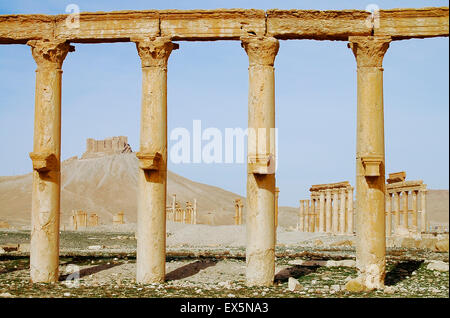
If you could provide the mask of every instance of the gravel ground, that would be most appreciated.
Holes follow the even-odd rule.
[[[449,271],[428,270],[427,265],[430,260],[439,260],[448,263],[448,254],[416,249],[387,248],[387,263],[386,289],[367,293],[351,293],[342,289],[346,281],[357,276],[355,267],[327,267],[327,260],[355,260],[355,254],[352,236],[331,236],[278,230],[276,253],[276,277],[274,287],[245,287],[245,228],[241,226],[183,226],[168,224],[168,253],[166,265],[166,283],[158,285],[140,285],[135,283],[135,251],[136,241],[133,233],[130,229],[116,228],[117,232],[95,231],[61,232],[61,281],[55,284],[31,284],[29,276],[29,261],[27,253],[14,251],[0,254],[0,297],[228,297],[426,297],[449,297]],[[29,231],[0,231],[0,245],[8,243],[20,244],[29,242]],[[288,286],[289,276],[297,279],[301,287],[296,291],[289,291]],[[319,265],[307,266],[301,260],[323,261]],[[101,246],[100,250],[88,249],[94,245]]]

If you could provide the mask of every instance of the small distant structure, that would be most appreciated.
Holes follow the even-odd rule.
[[[131,146],[128,143],[127,136],[119,136],[115,137],[112,137],[101,140],[97,140],[90,138],[87,139],[86,144],[86,152],[82,155],[81,159],[91,158],[95,158],[113,154],[130,153],[132,152]]]
[[[342,182],[312,185],[310,188],[310,199],[304,200],[300,200],[299,216],[297,224],[297,230],[304,232],[314,232],[329,233],[335,235],[352,235],[354,226],[353,188],[347,180]]]
[[[72,230],[76,230],[85,228],[90,227],[95,227],[99,225],[99,217],[96,213],[92,213],[88,215],[88,213],[82,210],[74,210],[72,211],[71,222],[71,226]],[[65,225],[63,229],[65,230]]]
[[[406,180],[406,171],[390,173],[387,180],[386,191],[386,229],[387,235],[407,235],[410,233],[423,233],[429,231],[429,227],[427,217],[426,205],[427,197],[427,185],[421,180]]]
[[[236,225],[241,225],[242,223],[242,216],[243,204],[241,199],[235,199],[234,204],[235,202],[235,216],[233,217],[235,226]]]
[[[197,200],[194,198],[193,203],[189,201],[186,201],[184,210],[176,200],[176,194],[172,194],[172,202],[171,206],[166,206],[166,215],[168,221],[177,222],[187,224],[197,224]]]
[[[99,216],[97,214],[93,213],[89,215],[87,226],[90,227],[95,227],[99,225]]]
[[[119,212],[115,215],[113,217],[113,225],[125,224],[124,217],[124,213],[125,212],[121,211]]]
[[[8,222],[4,221],[0,221],[0,229],[8,229],[10,228],[10,224]]]

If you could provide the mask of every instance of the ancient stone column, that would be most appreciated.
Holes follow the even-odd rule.
[[[339,210],[339,194],[338,190],[334,190],[333,193],[333,206],[332,211],[333,209],[332,222],[332,233],[334,234],[338,234]]]
[[[277,186],[275,189],[275,205],[274,222],[274,244],[276,245],[277,240],[277,236],[278,218],[278,205],[279,189]]]
[[[275,220],[274,218],[275,226],[275,233],[276,235],[276,231],[278,224],[278,202],[279,192],[280,192],[278,187],[276,187],[275,192]]]
[[[274,61],[279,48],[279,42],[275,38],[267,37],[249,37],[241,37],[241,44],[249,57],[249,86],[248,109],[248,124],[249,132],[247,178],[247,216],[246,283],[250,286],[256,285],[260,286],[273,284],[275,267],[274,245],[275,181],[275,110]]]
[[[325,231],[325,193],[324,191],[320,191],[319,204],[319,232],[324,233]]]
[[[165,275],[166,229],[166,220],[165,216],[166,200],[167,165],[167,62],[172,50],[177,49],[179,45],[172,43],[168,38],[159,38],[147,39],[132,39],[136,45],[142,64],[142,98],[140,144],[140,151],[136,154],[139,161],[139,179],[137,225],[138,229],[137,250],[137,271],[136,282],[141,283],[160,283],[164,281]]]
[[[382,61],[391,41],[390,37],[357,36],[349,38],[349,45],[355,56],[357,64],[357,101],[356,176],[356,198],[357,206],[356,210],[357,224],[356,257],[359,274],[358,281],[366,289],[380,288],[384,286],[385,268],[385,247],[386,243],[385,224],[385,157],[384,134],[383,85],[383,76]]]
[[[193,224],[197,224],[197,201],[198,200],[194,199],[193,210]],[[241,203],[240,218],[241,220],[242,218],[242,205]]]
[[[399,194],[398,192],[394,192],[393,195],[393,205],[394,223],[394,233],[397,232],[400,226],[400,199]]]
[[[172,210],[171,217],[169,219],[170,221],[174,221],[175,217],[176,209],[176,194],[173,194],[172,197]]]
[[[348,199],[347,210],[348,208],[347,215],[347,233],[349,234],[353,234],[353,223],[354,213],[353,198],[353,188],[349,188],[348,191]]]
[[[186,202],[185,207],[185,209],[183,210],[181,222],[182,223],[186,224],[188,212],[190,207],[190,202]]]
[[[413,190],[415,191],[412,191],[412,230],[413,232],[417,232],[418,230],[418,214],[417,195],[417,191]]]
[[[310,232],[314,232],[315,230],[315,201],[316,200],[312,199],[310,201],[310,208],[309,225],[309,230]]]
[[[300,200],[299,215],[298,230],[302,232],[304,231],[304,215],[305,211],[304,210],[304,206],[303,201],[305,200]]]
[[[234,217],[235,225],[239,225],[239,203],[240,199],[236,199],[235,202],[235,215]]]
[[[305,232],[310,232],[310,200],[304,200],[304,202],[305,208],[304,206],[305,214],[305,218],[304,222]]]
[[[389,237],[391,235],[392,227],[392,202],[391,200],[392,198],[390,193],[387,193],[386,196],[386,232]]]
[[[428,225],[427,223],[426,204],[426,194],[427,190],[425,189],[423,189],[419,191],[420,195],[421,211],[421,232],[426,232],[427,230]]]
[[[326,228],[326,233],[331,233],[332,229],[331,224],[332,226],[332,215],[331,211],[332,205],[331,199],[332,201],[331,193],[331,189],[327,189],[326,192],[326,202],[325,206],[326,216],[326,220],[325,224]]]
[[[403,216],[402,227],[407,230],[408,230],[408,191],[402,191],[403,209]]]
[[[30,274],[32,282],[57,282],[59,277],[59,238],[60,216],[60,160],[61,138],[61,92],[62,64],[68,52],[74,51],[74,47],[65,42],[57,41],[33,40],[26,43],[31,47],[32,55],[37,65],[36,76],[34,136],[33,150],[30,154],[33,166],[33,184],[32,189],[30,263]]]
[[[340,192],[340,201],[339,220],[339,233],[341,234],[345,234],[345,233],[346,227],[345,229],[346,222],[345,218],[346,202],[346,191],[345,189],[341,189]]]

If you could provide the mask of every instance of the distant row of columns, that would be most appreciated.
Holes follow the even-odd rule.
[[[398,233],[402,231],[406,232],[426,232],[428,228],[426,209],[426,197],[427,189],[420,189],[418,190],[401,190],[391,191],[386,194],[386,234],[389,235]],[[420,211],[419,207],[418,203],[420,203]],[[419,220],[419,213],[420,215],[420,223]]]
[[[88,213],[80,210],[81,211],[72,211],[71,220],[71,229],[73,230],[77,230],[83,228],[99,226],[99,217],[96,213],[92,213],[88,215]]]
[[[315,232],[335,234],[353,234],[353,188],[342,188],[340,189],[329,189],[317,191],[310,200],[300,200],[300,206],[298,218],[297,229],[303,232]]]
[[[193,203],[187,201],[184,210],[176,201],[176,197],[175,193],[172,197],[172,205],[166,209],[167,217],[167,221],[177,222],[187,224],[197,224],[197,202],[195,198]]]

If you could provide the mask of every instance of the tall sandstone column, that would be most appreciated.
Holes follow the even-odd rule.
[[[298,225],[299,229],[298,230],[302,232],[304,231],[304,213],[305,213],[304,209],[303,200],[300,200],[299,215],[299,220]]]
[[[248,109],[248,124],[249,132],[247,178],[247,218],[246,283],[250,286],[267,286],[273,284],[275,267],[274,260],[275,237],[274,224],[275,202],[275,141],[273,137],[275,125],[275,96],[274,61],[279,48],[279,42],[275,38],[267,37],[241,37],[241,44],[249,58],[249,86]]]
[[[398,192],[394,192],[393,195],[393,204],[394,222],[394,233],[395,233],[399,230],[400,224],[400,197]]]
[[[349,37],[349,45],[355,56],[357,64],[357,125],[356,156],[356,195],[357,207],[356,211],[357,223],[356,257],[359,274],[358,282],[365,289],[371,290],[384,287],[385,267],[385,249],[386,245],[385,220],[385,157],[384,134],[383,85],[383,76],[382,61],[391,41],[391,37],[370,37]]]
[[[338,234],[338,230],[339,214],[339,194],[338,190],[333,190],[333,195],[332,222],[332,233],[334,234]]]
[[[30,261],[30,274],[32,282],[57,282],[59,277],[59,237],[60,215],[60,161],[61,139],[61,92],[62,64],[69,51],[74,51],[74,47],[65,42],[36,40],[26,42],[31,48],[33,57],[37,65],[36,76],[35,105],[34,141],[33,150],[30,154],[33,166],[32,207]]]
[[[418,232],[418,215],[417,210],[418,212],[417,199],[417,191],[413,190],[412,193],[412,214],[413,212],[412,219],[412,231],[414,232]]]
[[[427,217],[426,210],[426,194],[427,190],[425,189],[423,189],[419,191],[420,195],[421,213],[421,232],[425,232],[428,231]]]
[[[402,227],[403,228],[406,230],[408,230],[408,191],[402,191],[403,210],[403,214]]]
[[[347,210],[348,208],[347,215],[347,233],[351,234],[352,236],[353,232],[353,222],[354,214],[353,191],[353,187],[350,187],[348,190],[348,199]]]
[[[340,202],[339,221],[339,234],[345,234],[346,228],[345,229],[346,221],[346,217],[345,219],[346,213],[345,214],[346,204],[346,192],[348,192],[344,189],[341,189],[340,192]]]
[[[140,143],[140,151],[136,154],[139,161],[139,178],[137,228],[137,271],[136,282],[141,283],[160,283],[164,281],[165,275],[166,229],[166,212],[167,152],[167,63],[172,50],[177,49],[179,45],[172,43],[168,38],[153,38],[151,39],[134,39],[142,64],[142,97]]]
[[[306,200],[304,201],[305,209],[304,207],[305,213],[305,220],[304,222],[305,232],[310,232],[310,200]]]
[[[322,189],[320,192],[319,205],[319,232],[324,233],[325,231],[325,193]]]
[[[331,213],[332,204],[331,199],[332,201],[331,193],[331,189],[327,189],[326,192],[326,201],[325,205],[326,217],[325,228],[326,226],[326,233],[331,233],[332,229],[331,227],[332,223],[332,211]]]
[[[391,235],[392,227],[392,207],[391,194],[387,192],[386,197],[386,232],[389,237]]]

